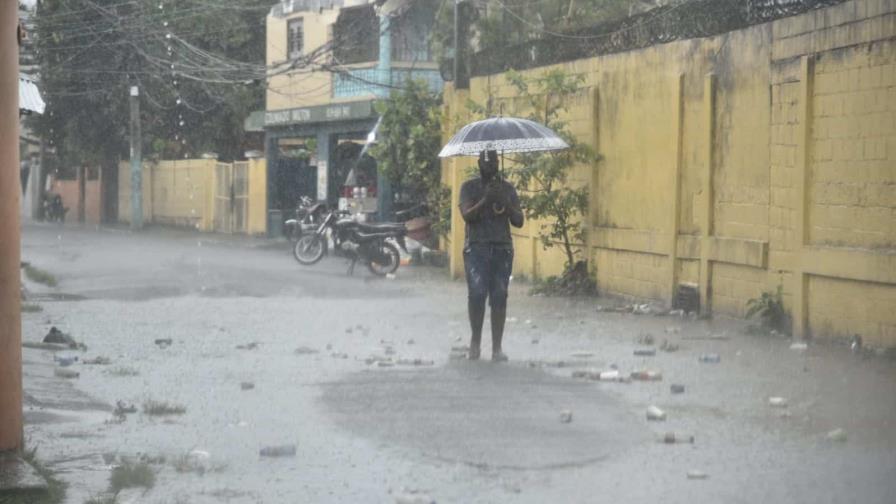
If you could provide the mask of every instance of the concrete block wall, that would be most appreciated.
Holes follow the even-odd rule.
[[[602,160],[575,170],[570,183],[589,185],[591,209],[586,217],[588,255],[599,286],[606,293],[668,301],[680,282],[699,283],[702,310],[743,317],[747,300],[782,285],[797,337],[847,338],[857,333],[874,346],[896,346],[896,75],[896,4],[890,0],[856,0],[715,37],[682,41],[526,71],[529,76],[554,68],[585,76],[585,84],[567,118],[576,137],[596,148]],[[465,100],[503,102],[509,116],[518,100],[502,74],[473,78],[469,92],[445,91],[446,104],[456,115],[445,131],[446,138],[472,117],[459,112]],[[539,226],[531,225],[516,233],[517,273],[544,277],[562,270],[563,256],[534,246]],[[468,161],[448,161],[444,179],[457,188],[464,178],[460,169]],[[452,272],[461,274],[463,265],[453,247],[463,240],[463,225],[452,227]]]
[[[212,159],[186,159],[149,162],[143,164],[143,201],[144,223],[185,227],[205,232],[222,231],[215,226],[215,201],[218,182],[216,175],[217,162]],[[262,158],[241,163],[247,167],[247,173],[245,229],[237,231],[251,234],[265,234],[267,225],[266,196],[266,164]],[[131,211],[130,192],[130,165],[126,161],[119,166],[119,221],[129,224]],[[229,197],[230,191],[223,191]],[[223,231],[231,232],[230,228]]]

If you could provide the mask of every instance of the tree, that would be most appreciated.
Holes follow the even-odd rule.
[[[213,3],[202,1],[137,0],[129,2],[114,0],[42,0],[36,14],[36,41],[42,86],[49,107],[46,114],[32,118],[32,125],[55,149],[64,166],[90,164],[116,168],[119,159],[127,157],[128,113],[128,86],[137,85],[141,90],[144,151],[148,157],[186,157],[212,150],[227,160],[240,156],[247,143],[241,122],[251,111],[263,107],[264,78],[264,58],[265,36],[262,22],[271,2],[264,0],[227,0]]]
[[[579,90],[583,81],[582,76],[571,76],[560,70],[552,70],[539,77],[527,78],[517,72],[508,72],[507,78],[529,110],[528,118],[547,126],[556,132],[570,145],[570,149],[544,154],[522,154],[515,156],[511,176],[522,190],[521,201],[529,219],[541,221],[541,240],[544,247],[561,246],[566,257],[566,270],[572,270],[586,238],[581,220],[588,208],[588,188],[584,186],[576,187],[569,184],[569,174],[575,164],[592,162],[596,157],[591,148],[580,142],[570,133],[566,121],[560,116],[567,111],[567,98]]]
[[[450,224],[450,190],[441,183],[441,169],[437,155],[441,147],[441,120],[440,97],[431,91],[425,82],[410,80],[404,88],[392,91],[388,100],[377,103],[377,111],[383,118],[378,130],[378,141],[370,153],[377,161],[379,170],[389,179],[398,198],[413,204],[423,204],[435,231],[440,234],[446,233]]]
[[[489,0],[479,3],[470,15],[474,35],[474,51],[497,50],[500,58],[500,50],[538,38],[548,32],[561,33],[573,31],[607,21],[626,17],[634,10],[643,10],[647,4],[655,6],[659,2],[650,2],[643,0],[547,0],[535,2],[528,0]],[[433,35],[433,43],[438,59],[442,60],[451,54],[453,46],[453,10],[448,8],[439,10]],[[472,2],[464,2],[459,5],[466,5]]]

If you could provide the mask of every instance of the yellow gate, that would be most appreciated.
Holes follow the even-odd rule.
[[[226,163],[217,163],[215,170],[215,200],[214,227],[216,232],[227,233],[247,233],[248,197],[248,162],[236,162],[232,164]]]
[[[234,162],[232,168],[232,232],[237,233],[248,233],[249,186],[248,182],[249,178],[249,165],[247,161],[241,162]]]

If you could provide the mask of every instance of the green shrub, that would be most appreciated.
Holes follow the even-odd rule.
[[[789,334],[791,325],[791,318],[789,313],[785,309],[783,301],[783,288],[780,284],[774,292],[767,291],[762,293],[760,297],[751,299],[747,302],[747,307],[746,318],[752,318],[758,315],[764,328]]]

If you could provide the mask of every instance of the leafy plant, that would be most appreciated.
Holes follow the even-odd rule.
[[[567,99],[579,90],[583,82],[582,76],[572,76],[560,70],[552,70],[538,77],[528,78],[517,72],[508,72],[508,79],[529,111],[528,118],[545,125],[555,131],[570,145],[569,149],[548,153],[522,154],[512,157],[513,167],[510,176],[522,190],[520,198],[528,219],[541,220],[540,237],[545,249],[560,245],[566,257],[566,271],[572,271],[576,265],[576,258],[581,252],[585,237],[585,231],[581,220],[588,208],[588,187],[569,184],[569,174],[576,164],[593,162],[598,158],[590,147],[578,141],[569,131],[567,122],[560,116],[568,111]]]
[[[46,285],[50,287],[56,287],[59,283],[53,274],[29,264],[24,266],[25,275],[28,279],[34,282]]]
[[[150,488],[154,487],[156,475],[150,466],[145,463],[134,463],[126,461],[114,468],[110,477],[110,490],[116,494],[121,490],[125,488],[138,487]]]
[[[377,161],[378,167],[392,184],[396,198],[413,205],[423,204],[435,232],[444,235],[450,227],[450,190],[441,183],[441,170],[437,154],[441,147],[441,99],[422,81],[410,80],[402,90],[394,90],[388,99],[377,104],[377,111],[383,116],[378,132],[378,141],[370,153]]]
[[[775,292],[765,291],[759,297],[748,300],[747,307],[746,318],[752,318],[758,315],[761,320],[763,326],[767,329],[773,329],[782,332],[789,332],[791,323],[791,318],[789,313],[785,309],[783,301],[783,286],[779,285]]]

